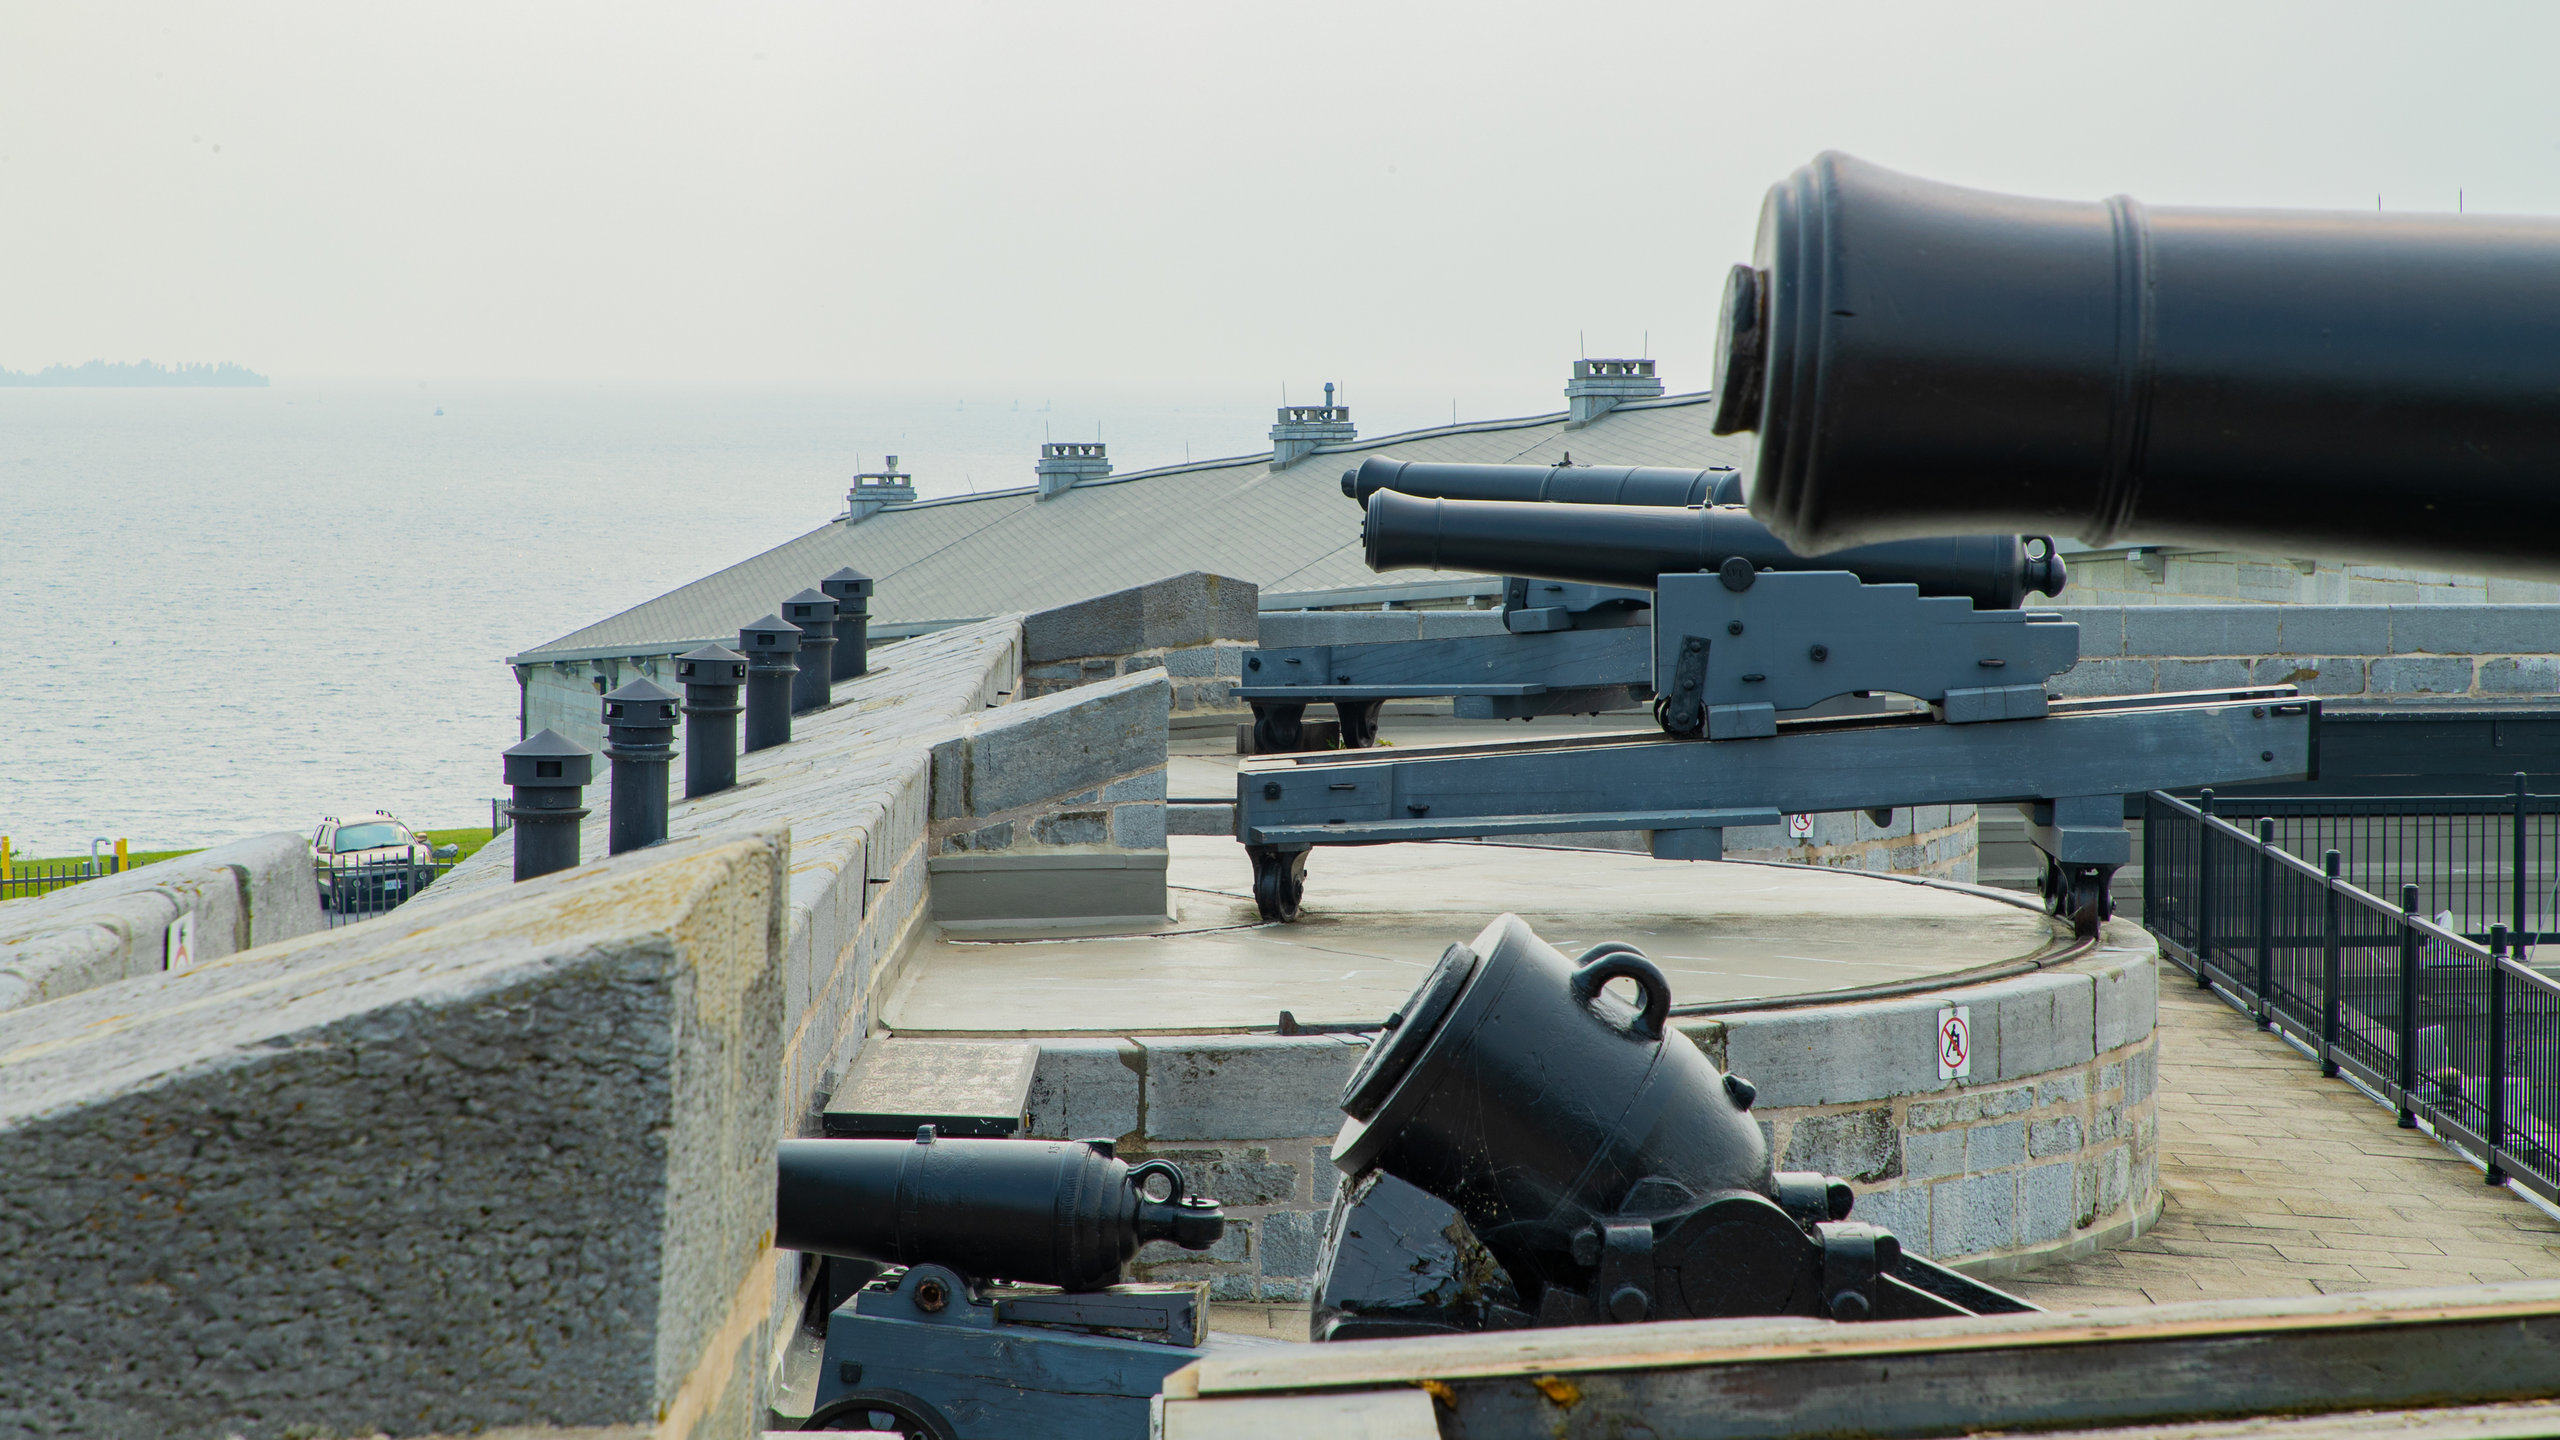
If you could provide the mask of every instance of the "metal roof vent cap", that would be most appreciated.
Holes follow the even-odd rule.
[[[1564,392],[1568,401],[1567,429],[1581,428],[1629,400],[1658,398],[1665,393],[1663,382],[1657,377],[1653,359],[1582,359],[1574,362],[1572,374]]]
[[[857,473],[855,484],[848,492],[846,513],[838,518],[841,523],[857,524],[879,510],[894,505],[911,504],[917,499],[911,475],[898,469],[898,456],[888,455],[882,471]]]
[[[1329,381],[1324,387],[1325,403],[1321,406],[1280,406],[1270,434],[1274,449],[1271,470],[1283,469],[1323,446],[1349,443],[1357,437],[1347,405],[1334,405],[1335,385]]]
[[[1112,470],[1105,443],[1097,442],[1043,442],[1035,469],[1039,499],[1047,500],[1079,484],[1108,477]]]

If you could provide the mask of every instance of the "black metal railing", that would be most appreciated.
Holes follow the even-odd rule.
[[[2428,917],[2431,908],[2463,917],[2489,893],[2511,904],[2512,893],[2476,886],[2459,868],[2415,871],[2449,876],[2454,905],[2403,879],[2397,905],[2357,883],[2356,876],[2409,874],[2408,828],[2380,824],[2369,830],[2286,829],[2284,815],[2256,814],[2253,834],[2216,812],[2210,791],[2195,804],[2155,791],[2146,801],[2143,836],[2145,922],[2168,956],[2247,1015],[2301,1045],[2329,1074],[2347,1076],[2396,1110],[2401,1126],[2424,1126],[2484,1167],[2491,1184],[2510,1180],[2560,1204],[2560,984],[2511,955],[2507,922],[2488,923],[2484,941]],[[2317,864],[2286,846],[2305,834],[2337,836],[2351,846],[2363,833],[2380,834],[2391,854],[2357,856],[2339,844],[2326,846]],[[2356,818],[2389,822],[2385,799],[2349,801],[2249,801],[2247,807],[2352,805],[2373,812]],[[2410,812],[2421,819],[2486,813],[2449,807]],[[2353,814],[2344,809],[2310,817],[2333,821]]]
[[[361,921],[390,911],[428,888],[436,878],[453,868],[455,861],[376,860],[359,862],[328,859],[314,864],[324,924],[332,928]]]
[[[2521,772],[2506,793],[2493,795],[2268,798],[2202,794],[2200,808],[2251,831],[2259,819],[2274,821],[2277,846],[2313,864],[2328,850],[2341,852],[2344,879],[2371,894],[2390,896],[2417,884],[2432,914],[2453,916],[2450,928],[2484,944],[2493,925],[2504,923],[2519,950],[2560,940],[2560,795],[2532,795]]]

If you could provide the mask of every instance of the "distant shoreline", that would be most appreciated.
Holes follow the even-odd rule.
[[[76,367],[56,364],[32,373],[0,369],[0,387],[266,387],[271,383],[266,376],[235,363],[160,365],[148,360],[133,362],[110,362],[92,360]]]

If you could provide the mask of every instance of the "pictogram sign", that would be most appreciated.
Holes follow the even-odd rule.
[[[1969,1077],[1971,1057],[1969,1006],[1945,1006],[1939,1010],[1935,1036],[1939,1078],[1943,1080]]]

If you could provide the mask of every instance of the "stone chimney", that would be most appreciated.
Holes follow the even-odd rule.
[[[917,498],[911,475],[899,470],[896,455],[889,455],[881,471],[857,474],[855,486],[849,491],[847,512],[838,518],[842,523],[857,524],[882,508],[914,502]]]
[[[1568,403],[1567,429],[1577,429],[1597,419],[1627,400],[1657,398],[1665,394],[1663,384],[1655,373],[1655,362],[1650,359],[1582,359],[1575,362],[1565,393]]]
[[[1049,442],[1042,445],[1036,468],[1039,500],[1047,500],[1077,485],[1107,477],[1112,471],[1105,444],[1097,442]]]
[[[1349,442],[1357,437],[1347,406],[1333,405],[1335,386],[1329,382],[1325,385],[1325,403],[1320,406],[1281,406],[1277,412],[1277,420],[1270,433],[1274,448],[1272,470],[1285,468],[1322,446]]]

